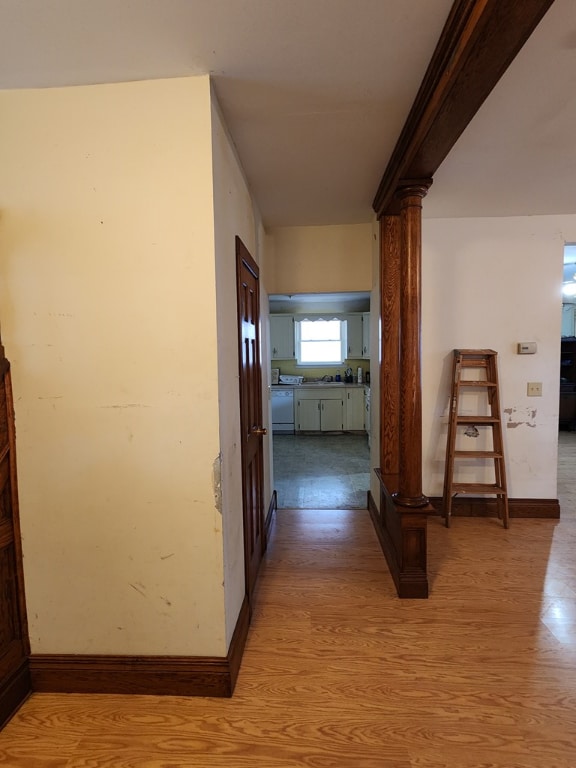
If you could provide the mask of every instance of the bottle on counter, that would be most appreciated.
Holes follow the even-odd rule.
[[[362,367],[358,367],[357,372],[357,383],[359,384],[363,383],[363,372]]]

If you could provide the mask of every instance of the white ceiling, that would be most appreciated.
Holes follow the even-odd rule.
[[[436,173],[433,185],[425,202],[425,215],[431,217],[502,216],[576,213],[576,0],[555,0],[550,9]]]
[[[449,0],[202,0],[0,0],[0,88],[48,87],[182,76],[211,73],[220,104],[248,179],[267,225],[297,225],[366,222],[372,217],[371,202],[453,1]],[[576,156],[572,134],[576,125],[576,0],[558,0],[439,170],[424,209],[427,216],[510,215],[574,211]]]

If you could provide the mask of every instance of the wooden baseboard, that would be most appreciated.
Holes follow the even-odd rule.
[[[272,495],[268,510],[265,521],[266,539],[268,539],[274,520],[275,513],[277,512],[277,492],[275,489],[272,493]]]
[[[228,652],[226,657],[133,656],[52,654],[33,654],[30,659],[30,669],[33,692],[89,693],[228,697],[232,695],[238,674],[248,633],[249,619],[248,602],[244,600]]]
[[[228,696],[232,695],[235,687],[243,656],[248,634],[250,622],[250,612],[248,598],[245,595],[227,655],[228,666],[230,679],[230,690]]]
[[[29,696],[32,691],[28,659],[25,659],[22,663],[18,670],[3,681],[0,687],[0,729],[13,715]]]
[[[509,498],[509,518],[527,518],[560,519],[560,507],[558,499]],[[496,501],[494,498],[457,496],[452,501],[452,516],[483,517],[497,517]],[[441,497],[434,497],[429,499],[437,515],[442,515],[443,501]]]

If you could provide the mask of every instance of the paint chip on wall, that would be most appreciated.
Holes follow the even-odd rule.
[[[531,408],[517,408],[511,407],[503,410],[506,417],[505,421],[507,429],[514,429],[523,426],[534,428],[537,426],[536,421],[537,409]]]

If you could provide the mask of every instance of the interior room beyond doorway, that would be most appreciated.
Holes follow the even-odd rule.
[[[370,294],[365,292],[322,294],[275,295],[270,297],[271,330],[270,334],[273,428],[272,446],[274,483],[280,509],[343,509],[366,508],[370,479],[370,450],[369,446],[370,404],[370,359],[369,330]],[[299,352],[299,322],[323,320],[341,320],[342,330],[341,356],[337,361],[304,363]],[[291,393],[294,413],[293,424],[274,424],[280,402],[285,406],[288,397],[280,397],[280,390],[293,379],[297,381]],[[314,424],[315,405],[325,418]]]

